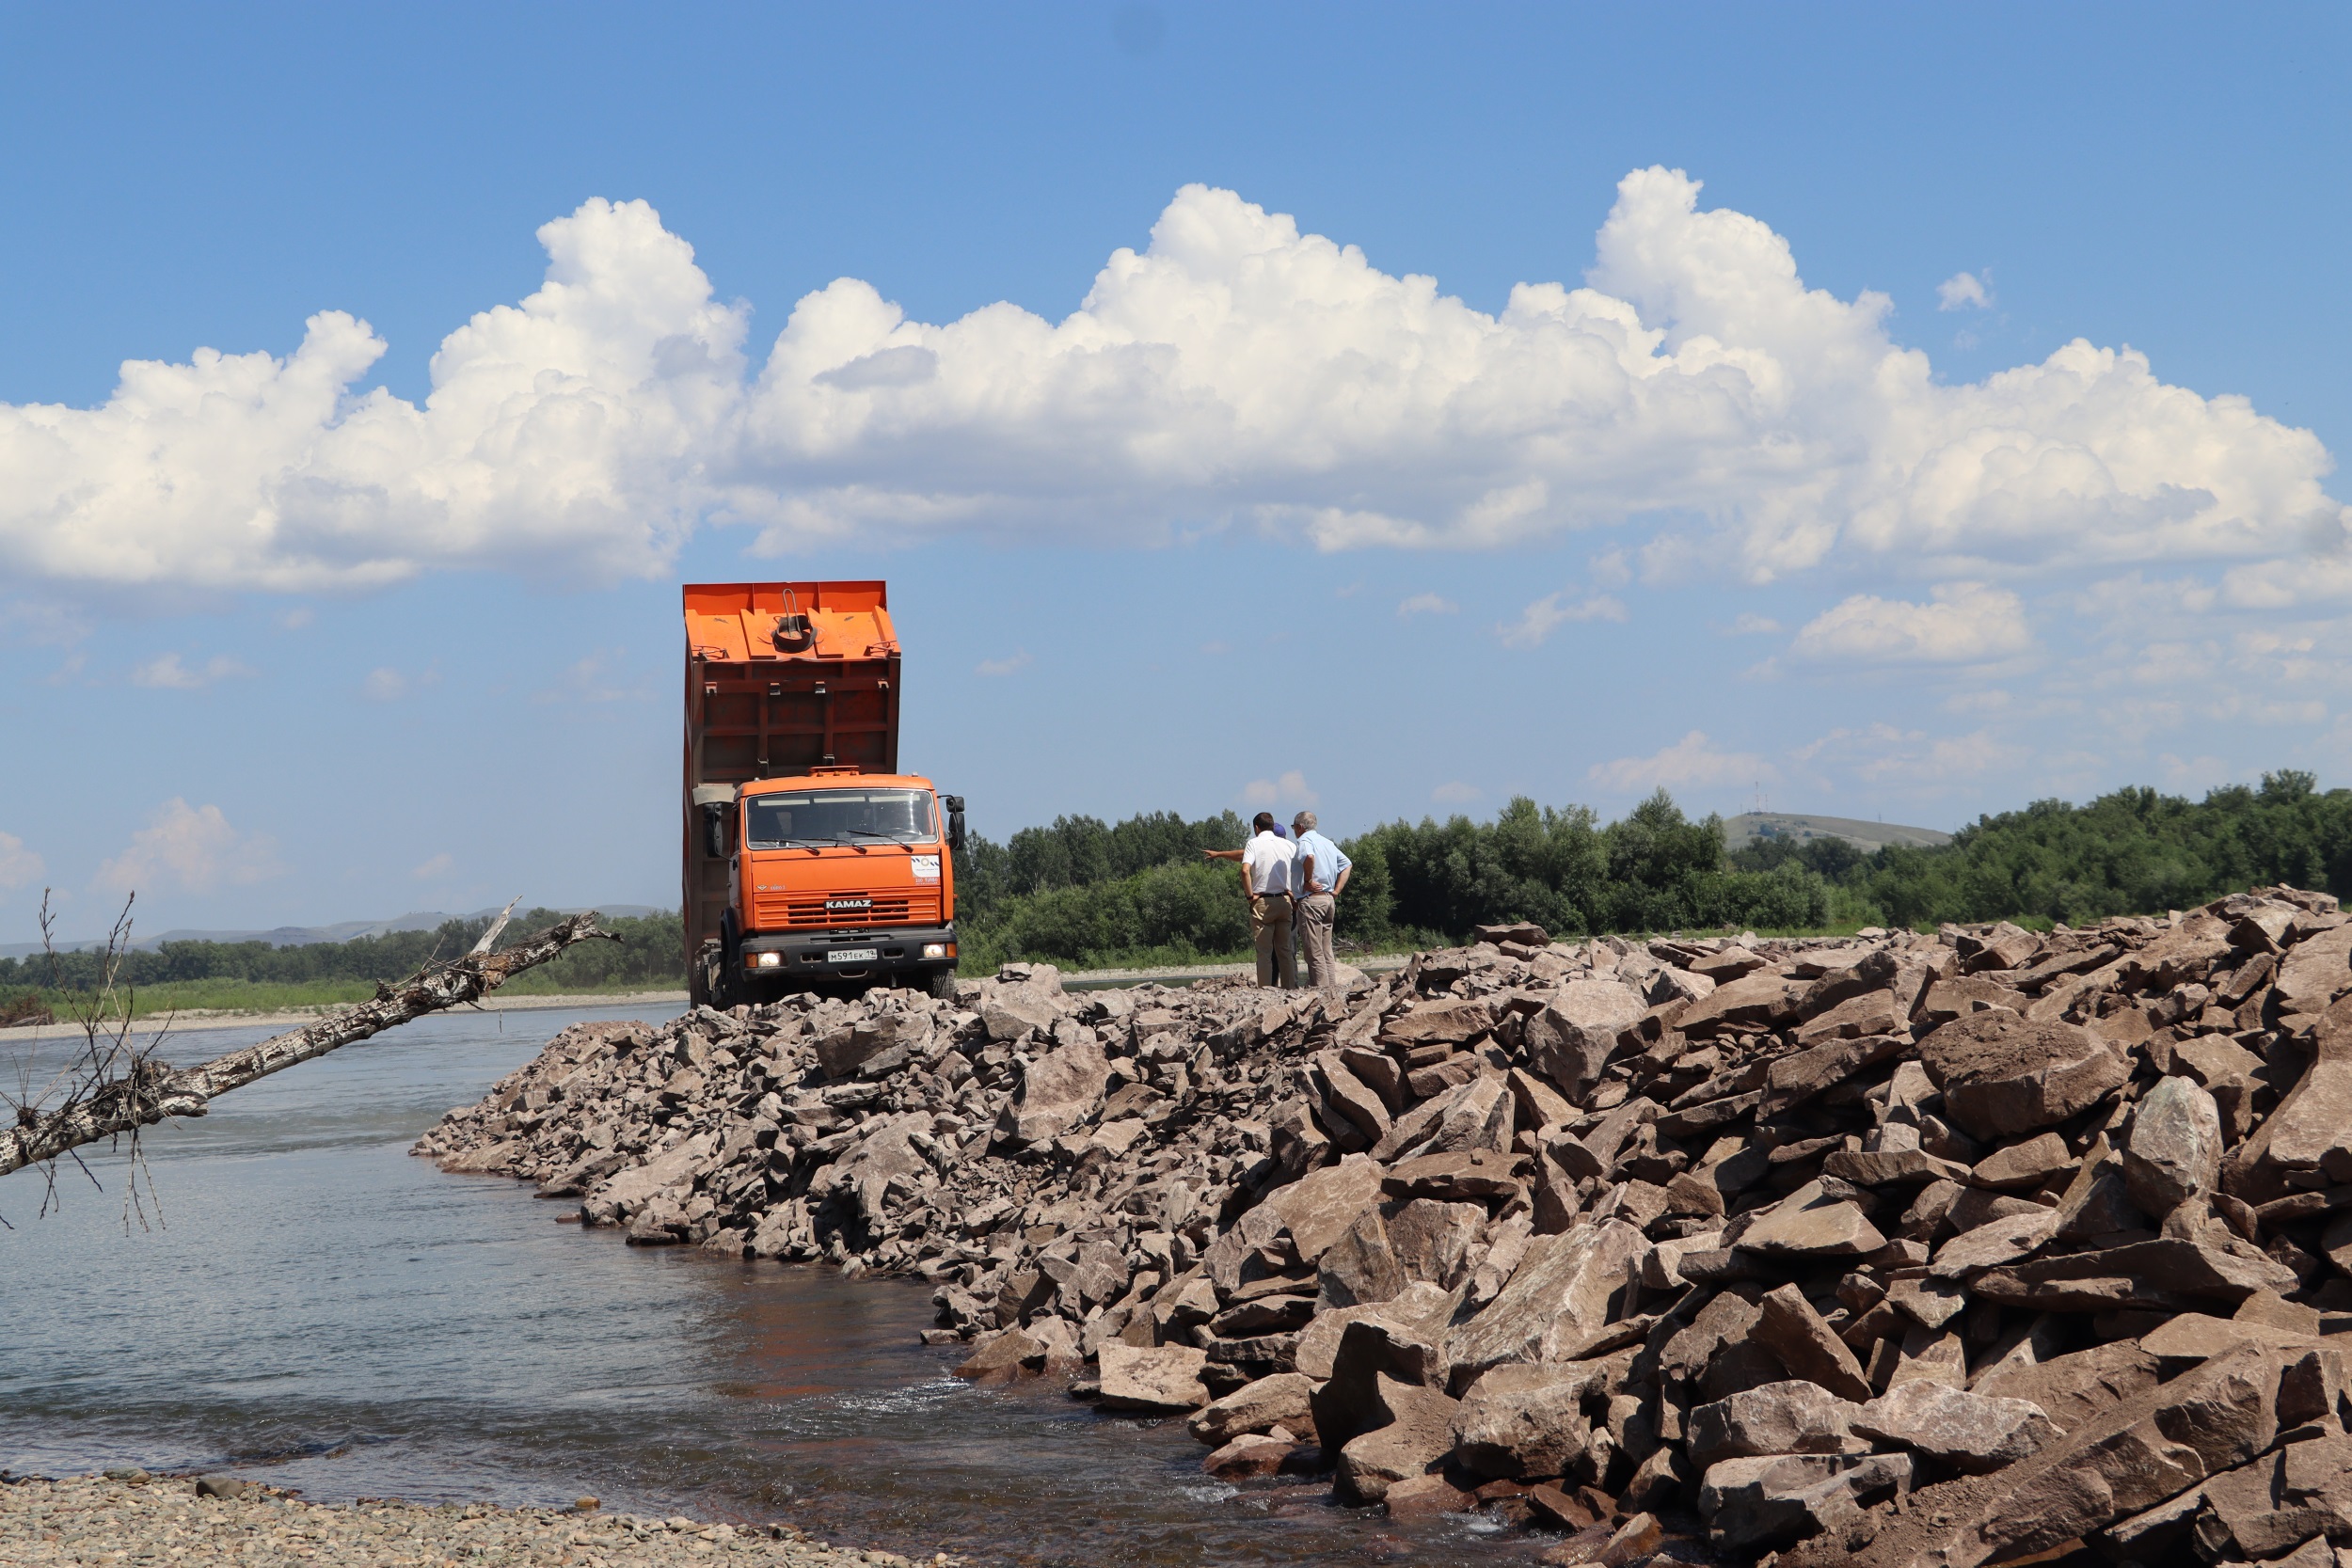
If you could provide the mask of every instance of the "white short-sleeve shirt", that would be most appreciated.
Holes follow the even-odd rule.
[[[1271,831],[1256,833],[1245,847],[1243,863],[1248,873],[1250,892],[1256,895],[1279,894],[1291,895],[1295,847]]]

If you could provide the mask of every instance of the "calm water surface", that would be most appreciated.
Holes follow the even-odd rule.
[[[1495,1535],[1479,1520],[1412,1529],[1327,1503],[1323,1487],[1212,1483],[1181,1424],[1104,1419],[1048,1387],[973,1390],[946,1374],[955,1355],[916,1342],[932,1317],[925,1286],[844,1279],[826,1268],[718,1260],[686,1249],[628,1249],[613,1233],[552,1224],[559,1208],[507,1179],[444,1175],[405,1148],[448,1107],[470,1101],[577,1018],[651,1015],[640,1008],[429,1018],[227,1096],[208,1117],[149,1132],[149,1228],[126,1214],[126,1160],[90,1157],[103,1191],[70,1167],[56,1179],[61,1210],[42,1219],[40,1173],[1,1178],[0,1470],[55,1474],[132,1463],[153,1469],[228,1468],[332,1501],[365,1496],[548,1504],[594,1493],[611,1509],[795,1524],[840,1543],[1018,1563],[1518,1562],[1542,1542]],[[161,1053],[184,1063],[234,1048],[265,1030],[183,1035]]]

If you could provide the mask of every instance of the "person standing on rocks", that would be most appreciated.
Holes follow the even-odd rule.
[[[1321,991],[1337,986],[1333,939],[1337,896],[1352,875],[1352,863],[1334,842],[1318,831],[1318,818],[1312,811],[1300,810],[1294,818],[1295,945],[1305,953],[1309,986]]]
[[[1241,852],[1241,878],[1250,907],[1258,985],[1297,989],[1293,935],[1295,846],[1283,838],[1271,813],[1259,812],[1253,820],[1253,836]]]

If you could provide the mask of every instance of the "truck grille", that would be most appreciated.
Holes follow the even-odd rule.
[[[864,893],[850,889],[820,893],[756,895],[754,907],[758,927],[763,930],[925,924],[937,924],[940,918],[940,897],[936,892]]]

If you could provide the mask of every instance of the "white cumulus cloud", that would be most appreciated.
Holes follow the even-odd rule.
[[[1985,280],[1964,270],[1938,285],[1939,310],[1950,311],[1967,309],[1983,309],[1989,306],[1990,298]]]
[[[421,404],[364,384],[387,344],[350,314],[321,312],[290,356],[199,350],[183,362],[131,361],[102,406],[0,405],[0,570],[61,581],[300,590],[379,585],[439,566],[490,565],[593,578],[658,574],[704,523],[750,526],[762,551],[967,531],[1122,543],[1223,526],[1261,530],[1323,546],[1489,546],[1664,515],[1698,535],[1682,555],[1757,581],[1808,568],[1836,553],[1950,562],[2276,557],[2344,533],[2346,511],[2321,488],[2331,459],[2312,434],[2157,379],[2144,356],[2080,341],[1976,384],[1946,385],[1886,331],[1887,299],[1806,289],[1787,241],[1755,216],[1700,207],[1697,180],[1653,166],[1621,182],[1582,286],[1528,281],[1493,315],[1226,191],[1186,185],[1160,215],[1144,248],[1114,251],[1075,309],[1056,322],[1002,302],[943,325],[913,321],[867,282],[843,277],[801,298],[762,357],[751,350],[749,306],[722,304],[689,246],[643,201],[592,200],[538,230],[550,261],[540,290],[480,313],[442,340]]]
[[[1587,778],[1605,791],[1622,794],[1641,793],[1662,787],[1669,790],[1740,785],[1778,777],[1776,768],[1759,754],[1717,750],[1702,731],[1692,730],[1678,741],[1647,757],[1622,758],[1591,767]]]
[[[1405,598],[1397,607],[1396,613],[1401,619],[1419,614],[1451,614],[1458,611],[1459,605],[1435,593],[1423,593]]]
[[[32,884],[45,875],[46,867],[42,857],[26,847],[22,839],[0,831],[0,889],[12,889]]]
[[[1797,635],[1791,650],[1808,660],[1867,663],[1979,663],[2026,652],[2032,641],[2020,597],[2013,593],[1980,583],[1963,582],[1935,587],[1931,602],[1923,604],[1863,594],[1851,595],[1807,624]]]
[[[1242,793],[1245,803],[1254,808],[1266,809],[1281,806],[1311,808],[1319,804],[1319,795],[1310,787],[1301,771],[1292,768],[1274,780],[1253,780],[1245,786]]]
[[[134,667],[130,677],[133,684],[150,689],[194,690],[224,679],[251,676],[255,673],[240,661],[228,656],[215,656],[199,666],[192,668],[186,665],[178,652],[167,652]]]
[[[149,892],[166,889],[202,894],[226,883],[246,884],[281,874],[273,842],[264,835],[236,832],[216,804],[191,808],[183,798],[174,798],[158,808],[146,827],[135,832],[123,852],[103,863],[96,878],[100,885],[117,890]]]
[[[981,661],[976,665],[976,673],[985,677],[1000,677],[1012,674],[1028,666],[1033,659],[1025,648],[1008,657]]]
[[[1569,604],[1565,594],[1556,592],[1528,605],[1516,622],[1498,624],[1494,632],[1508,647],[1532,648],[1542,644],[1558,627],[1568,623],[1600,620],[1622,622],[1628,618],[1625,605],[1611,595],[1599,594]]]

